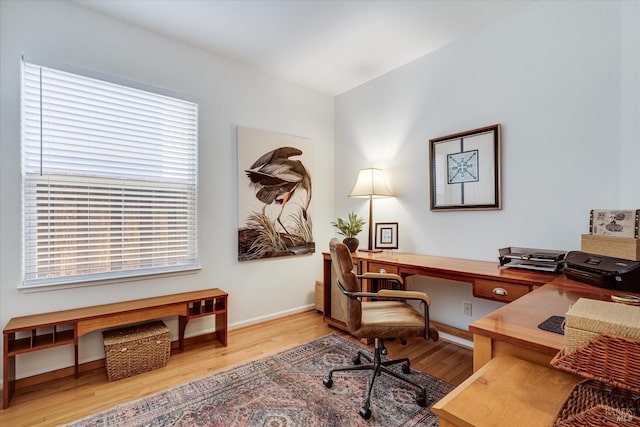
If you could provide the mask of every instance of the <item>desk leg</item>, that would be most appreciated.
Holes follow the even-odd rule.
[[[3,360],[3,409],[7,408],[15,390],[15,377],[16,355],[8,356],[9,342],[15,340],[15,334],[4,334],[4,347],[3,351],[4,355]]]
[[[76,337],[76,340],[74,344],[74,376],[76,379],[79,378],[79,349],[78,340]]]
[[[179,350],[182,351],[184,350],[184,339],[186,327],[188,322],[189,318],[185,316],[179,316]]]
[[[478,370],[492,359],[493,347],[493,343],[491,338],[476,334],[474,334],[473,337],[474,346],[473,353],[473,372],[479,371]]]
[[[327,322],[326,321],[331,318],[331,259],[323,259],[323,317],[323,321]]]
[[[227,312],[222,313],[215,313],[215,333],[217,338],[224,347],[228,346],[227,345]]]
[[[16,356],[11,356],[5,357],[4,363],[3,386],[3,409],[7,408],[15,390],[15,360]]]

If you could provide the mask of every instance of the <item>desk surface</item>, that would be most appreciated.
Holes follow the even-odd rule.
[[[538,325],[552,315],[564,316],[572,304],[580,298],[588,298],[609,301],[612,294],[623,293],[629,293],[615,290],[605,289],[577,282],[561,276],[551,282],[512,302],[480,319],[475,321],[469,325],[470,332],[549,355],[554,356],[562,349],[565,336],[539,329]]]
[[[528,292],[533,288],[541,286],[554,280],[559,274],[524,270],[500,268],[499,263],[495,262],[473,260],[408,253],[398,252],[379,252],[375,253],[358,251],[352,255],[354,262],[357,266],[359,273],[370,271],[378,271],[383,268],[404,277],[414,275],[428,276],[470,283],[475,285],[484,281],[483,285],[495,287],[520,287],[519,292]],[[325,252],[323,256],[324,266],[324,296],[323,303],[324,320],[327,324],[346,330],[345,313],[340,310],[340,305],[335,303],[333,295],[338,292],[332,277],[331,255]],[[451,328],[455,336],[455,328]],[[463,334],[467,331],[457,331]]]
[[[408,275],[413,274],[419,274],[437,277],[450,278],[463,281],[471,281],[478,278],[530,285],[543,285],[555,279],[559,275],[550,273],[500,267],[498,262],[483,261],[398,252],[382,252],[374,253],[358,251],[353,256],[357,259],[368,262],[387,263],[399,267],[401,273]],[[330,253],[324,253],[325,260],[330,258]]]
[[[532,291],[488,315],[470,324],[469,331],[475,335],[502,342],[544,355],[550,360],[563,346],[564,336],[539,329],[537,325],[554,315],[563,316],[572,304],[582,297],[609,301],[612,294],[625,292],[600,288],[568,279],[559,274],[500,267],[498,262],[481,261],[398,252],[386,252],[372,253],[359,251],[354,254],[354,259],[365,263],[388,264],[397,267],[400,275],[416,274],[465,281],[473,283],[478,279],[527,285],[531,287]],[[331,304],[329,287],[325,287],[325,321],[331,324]],[[330,254],[324,252],[325,266],[325,283],[330,284]],[[492,353],[486,360],[492,357]]]

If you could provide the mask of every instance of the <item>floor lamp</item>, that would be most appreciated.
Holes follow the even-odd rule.
[[[394,196],[386,183],[383,170],[376,168],[368,168],[360,170],[355,184],[348,197],[369,197],[369,239],[367,252],[376,252],[373,248],[374,235],[373,214],[373,198],[389,197]]]

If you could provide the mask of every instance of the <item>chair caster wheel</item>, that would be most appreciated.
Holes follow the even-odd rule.
[[[326,388],[331,389],[333,384],[333,380],[331,378],[325,377],[323,380],[323,384],[324,384]]]
[[[361,407],[359,411],[359,414],[362,418],[366,420],[370,419],[371,415],[371,410],[367,407]]]
[[[405,374],[410,374],[411,372],[409,364],[403,364],[402,367],[402,372]]]
[[[359,365],[361,364],[361,360],[360,356],[357,356],[352,359],[352,363],[355,365]]]
[[[425,397],[423,396],[417,396],[416,399],[416,403],[419,405],[417,406],[423,407],[421,408],[427,407],[427,402]]]

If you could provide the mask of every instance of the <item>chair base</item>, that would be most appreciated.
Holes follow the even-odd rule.
[[[402,363],[402,369],[403,373],[410,374],[410,360],[406,358],[392,360],[382,361],[382,355],[387,353],[381,338],[375,338],[374,347],[374,355],[373,360],[365,353],[358,351],[357,355],[353,359],[354,366],[345,367],[332,369],[327,376],[323,379],[323,383],[327,388],[331,388],[333,383],[332,377],[334,372],[349,371],[370,370],[374,371],[369,384],[368,393],[365,401],[358,414],[365,420],[371,418],[370,401],[375,379],[382,373],[392,376],[413,386],[419,389],[416,399],[416,403],[421,407],[427,407],[426,393],[426,389],[422,386],[413,381],[398,374],[387,367]],[[370,363],[366,364],[361,364],[361,358],[365,359]]]

